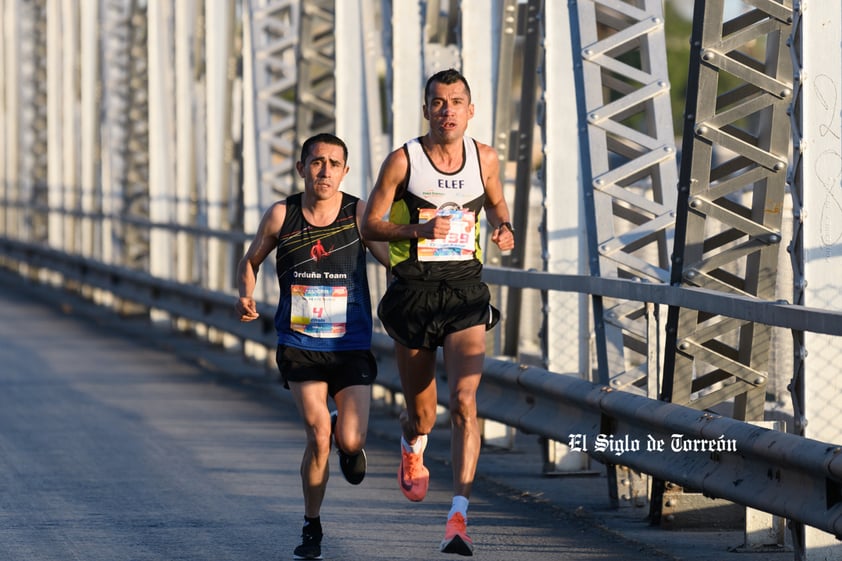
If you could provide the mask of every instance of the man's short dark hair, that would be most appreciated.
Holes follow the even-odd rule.
[[[307,139],[303,144],[301,150],[300,160],[303,164],[311,151],[313,146],[318,143],[322,143],[340,146],[343,150],[344,161],[347,163],[348,157],[348,150],[346,144],[338,137],[329,133],[319,133]]]
[[[431,94],[432,85],[437,82],[447,85],[453,84],[457,82],[462,82],[468,95],[469,102],[471,98],[471,92],[470,87],[465,77],[458,71],[452,68],[449,69],[442,70],[429,77],[425,86],[425,95],[424,99],[425,103],[429,103],[429,99]]]

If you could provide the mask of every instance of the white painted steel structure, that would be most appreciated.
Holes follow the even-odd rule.
[[[496,351],[517,362],[538,362],[547,369],[652,398],[660,393],[661,361],[681,367],[669,370],[669,400],[703,409],[730,406],[737,417],[755,419],[779,408],[796,435],[842,445],[838,419],[841,387],[835,370],[842,344],[832,328],[811,332],[770,312],[767,324],[741,312],[748,299],[772,302],[780,297],[771,287],[793,277],[795,304],[838,311],[842,233],[840,90],[842,8],[828,10],[792,0],[743,0],[735,13],[726,0],[696,0],[704,52],[697,106],[688,109],[696,165],[686,209],[678,203],[676,153],[672,136],[662,2],[658,0],[517,1],[251,0],[220,2],[209,0],[0,0],[0,215],[0,264],[57,284],[63,277],[25,247],[40,247],[114,268],[145,273],[176,286],[233,294],[233,265],[266,206],[296,189],[294,164],[301,141],[315,130],[333,130],[347,140],[352,156],[348,189],[365,196],[387,151],[422,131],[421,93],[426,75],[446,66],[460,67],[472,83],[477,114],[468,132],[499,149],[507,196],[517,219],[518,251],[507,257],[489,252],[489,263],[570,275],[590,275],[596,281],[624,280],[679,289],[699,284],[718,294],[690,292],[716,312],[663,299],[660,310],[625,283],[617,291],[532,285],[499,273],[494,293],[508,317],[493,339]],[[717,144],[759,161],[759,168],[733,167],[738,177],[707,198],[716,167],[703,174],[705,152]],[[806,559],[841,559],[834,539],[795,524],[795,554]],[[774,372],[769,362],[771,324],[791,331],[795,356],[793,372]],[[718,103],[740,97],[714,86],[723,73],[735,74],[751,85],[727,115],[717,114]],[[670,305],[681,318],[676,348],[664,347],[661,314]],[[767,400],[766,380],[791,380],[792,403],[781,407]],[[705,252],[725,241],[719,260],[733,253],[744,265],[707,267]],[[832,516],[842,502],[835,472],[827,478],[827,510]],[[778,270],[788,222],[793,222],[789,277]],[[106,284],[95,289],[94,298],[134,307],[127,294],[110,293]],[[765,44],[764,56],[753,60],[737,51],[748,39]],[[676,255],[670,256],[676,218],[690,225]],[[269,271],[258,295],[271,305],[278,290]],[[736,378],[698,386],[712,365]],[[728,233],[706,227],[712,217],[730,223]],[[190,328],[216,338],[203,323],[188,315]],[[791,191],[794,220],[785,213],[785,186]],[[740,228],[747,238],[741,247],[727,237]],[[178,305],[160,303],[160,309],[178,319]],[[671,279],[688,256],[695,267]],[[724,192],[740,180],[752,185],[732,194]]]

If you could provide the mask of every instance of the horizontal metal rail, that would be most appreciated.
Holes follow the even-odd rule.
[[[807,524],[842,538],[842,447],[756,426],[725,417],[624,392],[567,375],[487,357],[484,367],[484,378],[478,394],[478,411],[482,417],[571,445],[607,464],[620,464],[700,492]],[[233,296],[157,278],[147,274],[64,253],[43,246],[0,238],[0,254],[8,266],[19,263],[60,273],[64,286],[76,285],[101,289],[122,298],[218,329],[243,339],[274,347],[276,339],[273,323],[274,306],[261,303],[259,324],[239,322],[233,311]],[[534,273],[488,268],[486,281],[544,290],[565,290],[678,305],[792,328],[842,335],[842,314],[730,296],[723,297],[707,291],[606,279]],[[395,391],[401,391],[395,368],[383,368],[377,383]],[[393,348],[388,336],[375,334],[374,349],[389,354]]]
[[[719,292],[695,287],[666,285],[611,278],[556,274],[490,267],[484,267],[484,280],[491,284],[551,291],[575,292],[678,307],[794,330],[842,336],[842,312],[790,304],[784,301],[766,301],[737,294]]]

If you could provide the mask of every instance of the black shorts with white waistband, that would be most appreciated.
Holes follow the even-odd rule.
[[[378,306],[378,315],[386,331],[395,341],[408,348],[433,350],[442,345],[447,335],[478,325],[484,325],[488,331],[499,321],[500,312],[490,304],[490,292],[486,284],[481,281],[413,281],[396,279],[388,287]]]

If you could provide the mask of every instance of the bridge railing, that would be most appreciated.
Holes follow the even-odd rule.
[[[709,413],[617,390],[572,376],[488,357],[477,401],[480,416],[528,432],[569,444],[606,464],[622,465],[701,492],[712,498],[720,498],[810,525],[842,539],[842,446],[761,427]],[[261,303],[259,324],[242,324],[233,313],[233,295],[177,282],[24,241],[0,237],[0,265],[33,279],[44,279],[58,288],[88,292],[95,290],[144,307],[164,311],[172,317],[197,322],[237,338],[273,348],[275,344],[273,304]],[[687,308],[790,329],[842,336],[842,313],[764,301],[698,289],[574,275],[562,275],[486,267],[486,282],[525,289],[570,291]],[[377,381],[388,389],[401,390],[395,369],[385,369]],[[387,355],[392,349],[389,337],[376,333],[374,347]]]

